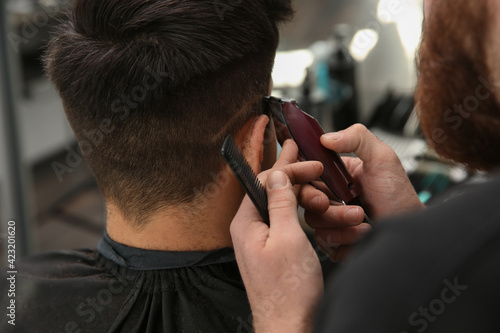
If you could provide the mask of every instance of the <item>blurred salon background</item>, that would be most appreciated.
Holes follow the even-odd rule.
[[[414,111],[413,91],[416,81],[415,53],[420,41],[423,17],[422,0],[294,0],[297,13],[295,20],[282,28],[282,37],[273,75],[274,85],[273,95],[297,99],[302,109],[318,119],[325,131],[340,130],[358,122],[363,123],[397,152],[423,202],[431,205],[453,195],[454,186],[475,179],[478,175],[469,175],[460,167],[438,159],[424,141]],[[0,165],[1,263],[5,265],[6,223],[15,217],[16,225],[17,257],[54,249],[69,249],[95,246],[105,227],[105,207],[97,186],[90,172],[78,153],[75,139],[64,115],[61,103],[55,91],[43,74],[40,58],[51,31],[61,12],[71,6],[72,0],[3,0],[0,12],[1,29],[0,38]]]

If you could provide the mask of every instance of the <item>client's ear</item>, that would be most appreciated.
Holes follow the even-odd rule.
[[[262,115],[256,118],[251,118],[240,131],[235,139],[252,168],[257,174],[260,173],[260,166],[263,160],[264,148],[263,144],[266,128],[269,122],[269,117]]]

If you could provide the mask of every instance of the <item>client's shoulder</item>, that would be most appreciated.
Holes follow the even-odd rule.
[[[15,263],[16,270],[20,276],[27,276],[43,278],[70,278],[75,276],[84,275],[86,276],[101,270],[98,266],[99,256],[97,250],[85,249],[79,250],[63,250],[47,252],[38,254],[20,259]]]

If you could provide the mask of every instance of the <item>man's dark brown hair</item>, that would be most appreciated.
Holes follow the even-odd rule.
[[[198,190],[210,182],[213,175],[222,170],[223,164],[220,154],[220,148],[226,135],[237,132],[249,118],[262,113],[261,97],[268,93],[272,68],[279,38],[278,23],[291,17],[293,13],[289,0],[216,1],[212,0],[187,1],[183,0],[77,0],[72,12],[59,28],[49,44],[45,59],[46,71],[62,98],[66,114],[78,140],[83,154],[94,173],[106,199],[116,205],[128,219],[139,225],[151,214],[165,206],[192,202]]]
[[[432,13],[425,21],[426,33],[421,45],[419,57],[419,80],[416,92],[416,99],[419,104],[421,125],[430,142],[440,155],[464,164],[470,169],[490,170],[500,166],[500,109],[498,99],[498,79],[491,76],[494,70],[498,70],[498,54],[493,61],[495,68],[488,68],[487,49],[492,47],[490,36],[497,33],[493,30],[496,16],[487,1],[455,0],[457,1],[433,1],[431,8]]]

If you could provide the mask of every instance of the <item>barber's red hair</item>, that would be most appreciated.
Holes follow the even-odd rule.
[[[426,18],[424,39],[423,39],[418,60],[419,80],[415,96],[418,106],[422,128],[431,144],[440,155],[464,164],[471,169],[490,170],[500,166],[500,109],[497,97],[500,93],[487,65],[486,50],[489,45],[489,33],[496,15],[489,10],[487,1],[455,0],[451,1],[433,1],[431,15]],[[496,66],[500,66],[500,61],[494,61]]]

